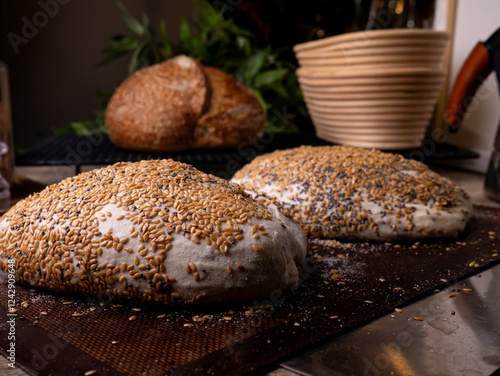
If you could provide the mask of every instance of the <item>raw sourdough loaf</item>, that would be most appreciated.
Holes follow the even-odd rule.
[[[170,160],[158,160],[133,163],[120,163],[69,178],[18,203],[0,219],[0,272],[5,275],[10,262],[15,261],[16,280],[21,283],[65,293],[106,296],[116,300],[170,303],[200,302],[205,303],[241,301],[269,297],[274,289],[288,289],[298,284],[298,270],[296,264],[303,261],[306,251],[306,237],[300,227],[279,211],[277,206],[261,196],[252,197],[236,184],[201,172],[191,166]]]
[[[326,146],[318,147],[304,146],[297,148],[273,152],[256,158],[236,173],[232,180],[250,191],[261,192],[278,201],[311,237],[330,238],[349,240],[377,240],[382,241],[405,240],[438,237],[454,237],[463,231],[472,212],[471,198],[463,189],[436,173],[420,162],[406,159],[399,155],[345,146]]]
[[[196,148],[235,148],[243,142],[256,143],[263,134],[265,126],[265,112],[251,89],[227,74],[217,69],[203,66],[195,59],[184,56],[180,56],[138,71],[125,80],[116,90],[107,106],[105,119],[110,139],[116,146],[134,150],[168,152]]]

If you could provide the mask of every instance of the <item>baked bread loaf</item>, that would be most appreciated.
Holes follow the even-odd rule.
[[[296,264],[302,262],[306,253],[306,237],[300,227],[279,211],[277,206],[261,196],[252,197],[236,184],[201,172],[191,166],[170,160],[158,160],[133,163],[120,163],[69,178],[19,202],[0,219],[0,271],[4,276],[13,263],[17,282],[59,292],[83,295],[98,295],[117,301],[124,300],[172,304],[229,302],[268,298],[274,289],[289,289],[298,283],[298,270]]]
[[[388,153],[345,146],[326,146],[318,147],[304,146],[297,148],[273,152],[256,158],[237,172],[232,180],[250,191],[261,192],[279,202],[302,227],[310,237],[331,238],[350,240],[378,240],[382,241],[407,240],[436,237],[454,237],[463,231],[472,212],[471,197],[462,189],[419,162]]]
[[[134,150],[166,152],[197,148],[235,148],[243,142],[256,143],[263,134],[266,121],[265,112],[252,90],[219,69],[202,66],[196,59],[181,55],[161,63],[140,70],[132,74],[116,89],[106,109],[105,120],[110,140],[118,147]]]

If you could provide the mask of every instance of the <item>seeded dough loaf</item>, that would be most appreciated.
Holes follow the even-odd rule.
[[[237,172],[232,180],[250,191],[262,192],[279,202],[302,227],[310,237],[331,238],[350,240],[378,240],[382,241],[407,240],[436,237],[455,237],[464,229],[472,211],[470,196],[462,189],[419,162],[406,159],[399,155],[345,146],[324,146],[320,147],[304,146],[297,148],[273,152],[256,158]]]
[[[115,300],[170,303],[200,302],[205,303],[243,301],[268,297],[274,289],[289,289],[298,283],[298,270],[296,264],[303,261],[306,251],[306,237],[300,227],[278,210],[277,206],[259,195],[252,197],[235,184],[197,170],[192,166],[169,160],[117,164],[69,178],[18,203],[0,219],[0,272],[5,276],[11,261],[15,261],[16,278],[18,282],[66,293],[107,296]]]
[[[265,113],[257,98],[251,89],[219,69],[203,66],[198,60],[182,55],[140,70],[127,78],[116,90],[107,106],[105,120],[110,140],[118,147],[134,150],[166,152],[198,148],[237,148],[242,142],[256,143],[264,132],[266,120]]]

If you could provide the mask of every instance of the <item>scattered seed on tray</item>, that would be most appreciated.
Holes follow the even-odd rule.
[[[402,309],[398,308],[395,308],[395,312],[400,313],[402,313]]]
[[[421,317],[416,316],[415,318],[414,316],[414,320],[417,321],[421,321],[425,320]]]
[[[137,319],[137,316],[130,316],[129,319],[129,321],[133,321]]]

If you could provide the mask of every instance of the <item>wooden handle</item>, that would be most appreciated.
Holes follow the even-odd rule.
[[[451,131],[456,131],[460,126],[467,110],[468,106],[477,90],[492,71],[493,67],[490,61],[489,51],[482,42],[478,42],[464,63],[457,77],[452,91],[450,97],[446,114],[447,121]]]

